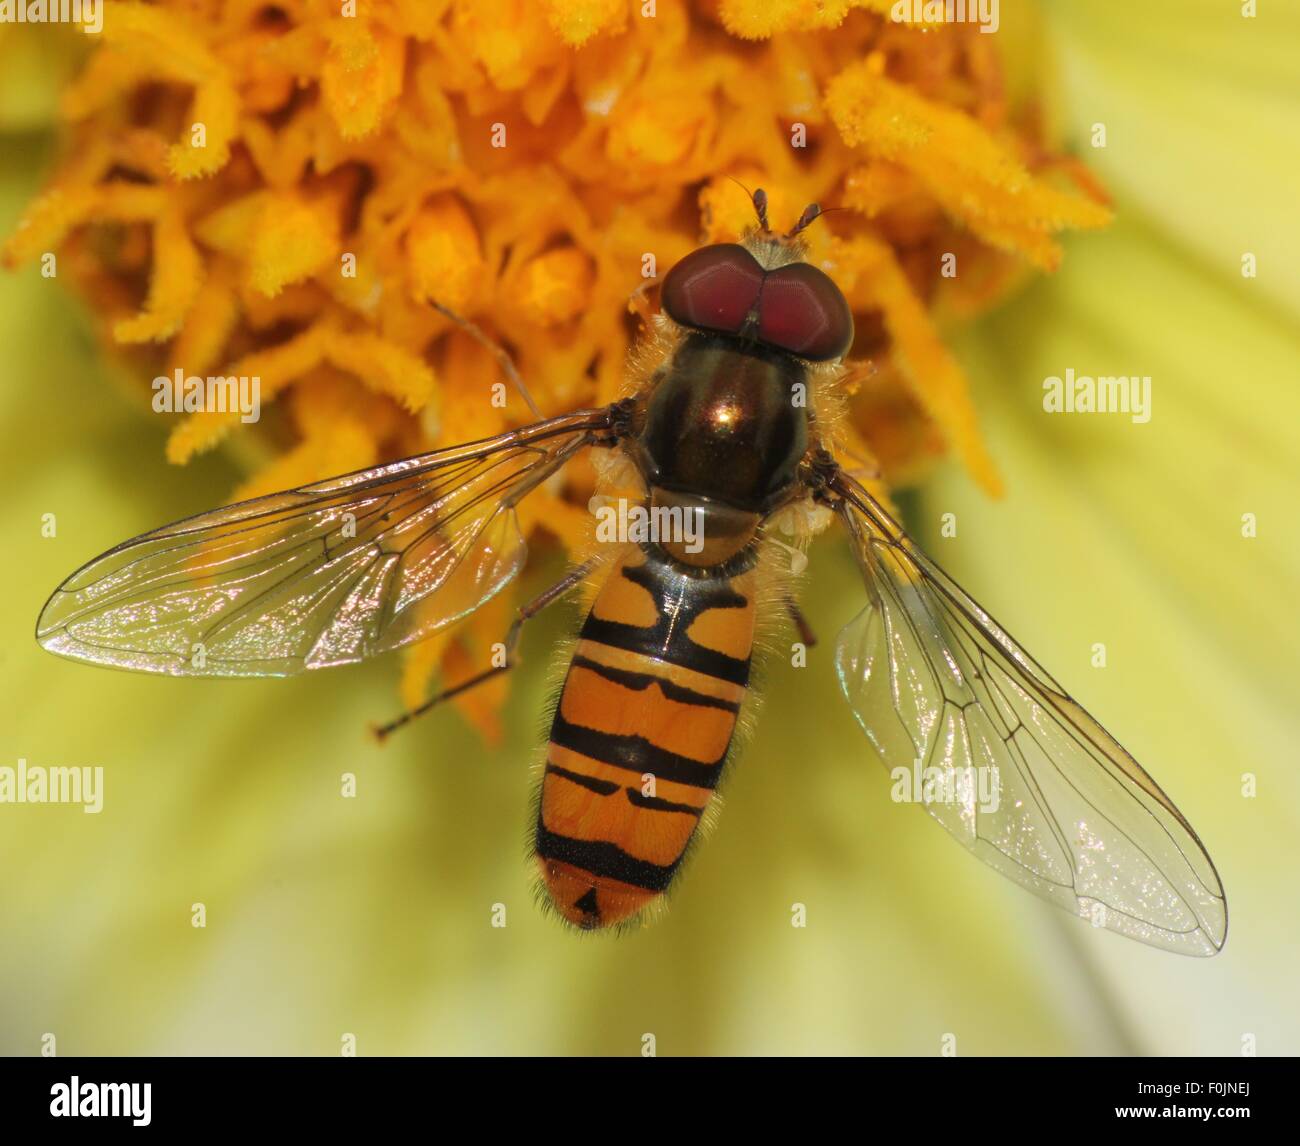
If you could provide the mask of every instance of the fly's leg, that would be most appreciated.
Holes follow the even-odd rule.
[[[798,633],[801,642],[807,648],[813,648],[817,643],[817,638],[809,623],[792,597],[787,596],[785,601],[788,614]]]
[[[476,340],[495,357],[502,370],[521,395],[534,417],[540,421],[544,417],[531,395],[511,356],[505,349],[492,339],[474,322],[465,318],[436,300],[429,300],[432,307],[455,324],[468,335]]]
[[[519,608],[504,641],[505,656],[504,661],[436,694],[415,708],[403,712],[392,720],[373,728],[374,735],[381,743],[392,733],[438,705],[510,670],[517,664],[515,649],[523,626],[527,621],[580,585],[599,564],[599,558],[592,558],[570,571],[565,577]]]

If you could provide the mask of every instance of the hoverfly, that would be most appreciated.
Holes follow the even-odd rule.
[[[582,450],[634,483],[639,507],[651,514],[687,514],[702,527],[693,546],[673,535],[608,546],[517,612],[503,660],[386,726],[385,730],[511,667],[520,627],[538,611],[588,582],[597,586],[571,658],[553,719],[537,805],[534,852],[546,898],[564,919],[587,930],[628,922],[662,899],[718,786],[749,685],[756,618],[782,605],[800,625],[788,563],[782,580],[774,525],[809,535],[836,519],[846,529],[865,583],[866,605],[839,635],[834,659],[844,694],[877,754],[889,768],[921,766],[957,780],[954,799],[922,791],[928,812],[980,859],[1041,897],[1142,942],[1191,955],[1213,955],[1226,940],[1227,907],[1217,871],[1189,823],[1149,775],[977,603],[924,555],[874,496],[833,456],[827,418],[854,334],[849,304],[829,276],[809,263],[800,233],[820,212],[813,205],[785,235],[770,230],[763,192],[752,195],[758,221],[739,242],[705,246],[682,258],[661,283],[661,309],[632,364],[627,396],[606,408],[582,410],[466,445],[443,449],[207,512],[126,541],[82,567],[53,592],[38,621],[37,640],[53,653],[98,664],[182,676],[279,676],[358,661],[417,641],[466,617],[512,582],[526,558],[514,507]],[[998,777],[997,809],[978,804],[968,777],[981,768]]]

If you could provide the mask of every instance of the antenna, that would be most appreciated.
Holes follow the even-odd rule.
[[[805,229],[823,213],[818,204],[813,203],[805,207],[794,227],[786,233],[785,238],[792,239]]]

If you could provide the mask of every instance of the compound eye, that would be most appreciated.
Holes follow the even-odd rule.
[[[757,336],[764,342],[810,360],[819,361],[832,359],[845,354],[853,342],[854,330],[851,312],[842,292],[824,272],[807,263],[793,263],[768,273],[763,286]]]
[[[764,286],[764,271],[750,253],[739,244],[718,244],[697,249],[680,260],[666,276],[661,293],[661,306],[673,320],[683,326],[729,334],[739,334],[746,318],[753,309]]]

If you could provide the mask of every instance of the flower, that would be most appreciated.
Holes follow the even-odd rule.
[[[1293,154],[1282,145],[1299,96],[1284,46],[1300,34],[1300,11],[1254,17],[1207,2],[1156,5],[1139,16],[1123,1],[1053,6],[1046,24],[1054,119],[1087,149],[1088,163],[1115,197],[1116,225],[1069,247],[1064,271],[964,333],[957,350],[971,371],[983,424],[1012,494],[993,511],[942,472],[926,486],[921,517],[956,512],[966,539],[929,546],[1019,637],[1033,636],[1033,651],[1147,767],[1195,825],[1222,874],[1232,919],[1226,952],[1201,973],[1188,961],[1132,956],[1119,944],[1046,942],[1045,954],[1089,982],[1119,1050],[1157,1054],[1291,1053],[1300,1047],[1300,1010],[1285,994],[1295,927],[1288,909],[1298,836],[1291,763],[1298,724],[1285,682],[1297,679],[1300,617],[1275,603],[1289,599],[1300,576],[1300,536],[1290,525],[1300,407],[1300,290],[1291,274],[1296,229],[1288,223],[1300,185]],[[1043,380],[1073,366],[1079,373],[1151,376],[1152,414],[1146,425],[1121,417],[1048,415],[1041,410]],[[1207,76],[1188,74],[1185,64],[1210,45]],[[1105,147],[1089,147],[1098,123],[1108,128]],[[1107,668],[1092,667],[1097,643],[1106,646]],[[1270,270],[1246,277],[1245,254]]]
[[[1032,116],[1010,107],[989,39],[967,25],[894,25],[884,5],[765,4],[732,0],[701,16],[678,4],[381,3],[322,6],[300,0],[275,6],[116,3],[106,18],[102,43],[63,94],[65,160],[2,250],[11,267],[57,251],[95,311],[106,343],[125,356],[142,395],[155,375],[258,377],[276,451],[236,492],[248,497],[436,447],[485,437],[529,417],[488,400],[498,367],[429,303],[436,300],[509,341],[540,407],[548,415],[610,401],[621,392],[630,331],[626,305],[652,258],[654,277],[700,241],[731,239],[752,222],[753,209],[737,181],[769,188],[773,220],[793,219],[817,198],[844,207],[808,232],[812,255],[846,290],[862,328],[855,355],[878,366],[864,382],[845,446],[896,482],[916,479],[939,453],[951,448],[986,491],[1001,489],[961,370],[939,330],[942,313],[973,314],[997,301],[1026,267],[1056,268],[1061,230],[1106,223],[1094,185],[1043,145]],[[497,609],[408,653],[403,697],[411,705],[502,634]],[[539,491],[523,508],[525,529],[571,546],[581,536],[592,474],[576,464],[563,489]],[[166,456],[180,465],[249,429],[235,410],[193,412],[172,428]],[[492,739],[498,687],[457,702]]]
[[[949,1032],[961,1053],[1238,1053],[1253,1032],[1263,1053],[1296,1051],[1299,1026],[1287,957],[1296,940],[1290,885],[1299,826],[1291,798],[1296,618],[1285,606],[1300,560],[1288,515],[1296,404],[1295,285],[1283,272],[1295,178],[1283,145],[1294,18],[1274,12],[1253,24],[1206,0],[1142,6],[1097,0],[1053,7],[1040,27],[1008,5],[987,54],[1006,53],[1004,121],[1024,130],[1024,91],[1046,100],[1053,137],[1071,141],[1114,194],[1118,225],[1070,244],[1060,275],[1026,282],[1015,258],[952,226],[958,278],[921,280],[914,250],[953,225],[908,179],[906,196],[868,219],[861,208],[819,221],[820,242],[882,237],[920,306],[905,313],[972,382],[983,450],[1005,476],[1007,499],[991,504],[964,469],[926,466],[945,449],[964,459],[955,431],[926,416],[860,295],[854,305],[879,369],[859,384],[856,425],[894,483],[926,481],[904,504],[917,534],[1146,762],[1195,823],[1221,866],[1235,914],[1228,952],[1211,963],[1184,961],[1089,931],[986,872],[921,816],[895,807],[818,648],[804,672],[774,672],[758,733],[731,775],[719,829],[692,861],[665,921],[619,940],[576,940],[530,910],[516,837],[532,780],[524,772],[546,691],[542,655],[563,624],[540,618],[513,694],[474,718],[500,722],[502,749],[489,752],[461,721],[429,719],[379,752],[362,739],[394,671],[383,663],[286,682],[175,682],[74,669],[19,641],[2,665],[13,749],[39,763],[105,764],[106,808],[98,818],[65,808],[6,810],[0,907],[10,939],[0,955],[4,1049],[29,1054],[50,1031],[62,1052],[335,1053],[348,1032],[361,1052],[639,1053],[649,1032],[662,1053],[936,1053]],[[112,378],[57,289],[31,269],[0,278],[0,341],[17,384],[0,391],[13,521],[58,517],[57,537],[17,528],[10,560],[26,574],[0,602],[8,632],[26,633],[47,590],[85,556],[144,527],[222,500],[237,470],[269,485],[327,472],[339,456],[451,441],[473,429],[492,366],[478,348],[430,320],[431,399],[418,416],[333,363],[283,389],[284,424],[225,435],[226,452],[159,480],[160,435],[102,392]],[[573,153],[606,183],[591,209],[564,216],[592,242],[539,240],[523,263],[576,248],[613,307],[577,311],[606,338],[621,328],[626,259],[652,249],[666,266],[721,216],[744,220],[745,197],[695,164],[696,148],[720,134],[654,132],[652,99],[620,131],[610,164],[603,131]],[[837,35],[869,17],[855,9],[836,27],[797,31],[794,2],[697,15],[689,30],[726,47],[691,55],[727,78],[774,56],[847,71],[864,53]],[[529,72],[505,43],[460,55],[458,75],[489,73],[503,105],[576,115],[556,73],[602,47],[601,6],[582,5],[581,47],[545,48],[550,6],[512,22],[548,61]],[[484,289],[474,265],[510,273],[507,319],[485,301],[465,309],[506,337],[571,308],[584,280],[571,253],[532,272],[499,260],[507,245],[480,237],[480,259],[456,258],[464,299]],[[1069,365],[1155,375],[1153,423],[1144,427],[1044,415],[1039,383]],[[548,414],[615,383],[579,337],[563,340],[564,318],[548,337],[515,346]],[[103,274],[92,228],[78,230],[92,324],[141,314],[148,246],[111,226],[106,254],[137,259],[129,298]],[[808,611],[825,644],[863,599],[850,559],[831,541],[814,553]],[[430,242],[465,251],[457,206],[485,237],[481,202],[440,187]],[[781,165],[724,164],[747,185],[794,183],[787,209],[834,196]],[[924,33],[906,89],[948,91],[943,28]],[[594,107],[661,44],[653,37],[589,75]],[[32,191],[32,156],[0,173],[0,220],[13,220]],[[665,199],[626,160],[670,149],[682,183]],[[1086,178],[1030,132],[1019,137],[1032,172]],[[290,285],[255,326],[244,316],[240,336],[294,330]],[[833,74],[823,69],[799,109],[824,155],[841,147],[812,116]],[[762,134],[729,103],[738,157]],[[530,186],[530,219],[555,208],[550,186]],[[1262,530],[1253,542],[1240,534],[1241,514],[1255,507]],[[891,175],[853,185],[883,204]],[[1260,278],[1240,278],[1244,249],[1260,254]],[[1096,640],[1111,650],[1107,672],[1087,665]],[[148,364],[122,382],[136,408]],[[1108,148],[1087,147],[1096,120],[1110,125]],[[670,114],[688,128],[700,109],[685,99]],[[957,513],[958,537],[940,538],[941,512]],[[793,902],[807,905],[808,928],[789,926]],[[557,554],[539,545],[541,588]],[[1259,798],[1240,798],[1245,771],[1257,777]],[[766,101],[766,82],[727,89]],[[344,771],[357,778],[357,798],[340,799]],[[439,26],[450,9],[411,5]],[[409,278],[422,300],[440,279]]]

